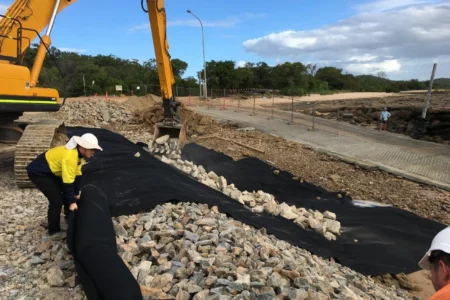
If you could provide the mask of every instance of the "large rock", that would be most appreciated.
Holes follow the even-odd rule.
[[[326,211],[323,213],[323,217],[327,219],[336,220],[336,214],[328,211]]]
[[[221,175],[218,179],[218,185],[221,190],[224,190],[227,186],[227,180],[222,176]]]
[[[249,274],[239,274],[238,272],[237,277],[237,281],[236,279],[235,284],[241,285],[243,289],[248,290],[250,287],[250,283],[251,283],[250,279],[251,279]]]
[[[290,285],[288,280],[280,275],[280,274],[275,272],[270,275],[267,281],[267,286],[272,287],[279,287],[277,288],[285,287]]]
[[[208,174],[208,177],[213,180],[215,181],[213,182],[218,182],[219,178],[217,174],[212,171],[211,170]]]
[[[267,201],[267,202],[264,206],[264,211],[270,214],[272,214],[276,211],[277,207],[277,204],[274,199],[271,199]]]
[[[340,234],[340,230],[341,226],[340,222],[328,219],[325,219],[325,224],[326,230],[331,232],[331,233],[339,235]]]
[[[216,225],[216,220],[212,218],[202,218],[195,222],[196,225],[201,226],[212,226]]]
[[[173,275],[169,273],[167,273],[160,275],[156,275],[149,286],[153,288],[164,289],[171,283],[173,279]]]
[[[159,145],[163,145],[168,142],[168,141],[170,137],[169,135],[166,135],[162,136],[156,139],[155,142]]]
[[[207,289],[205,290],[203,290],[197,293],[193,298],[193,300],[207,300],[209,295],[209,290]]]
[[[47,272],[47,280],[50,286],[62,287],[64,284],[65,278],[63,273],[59,267],[57,266],[50,268]]]
[[[299,217],[298,216],[298,215],[294,213],[292,208],[287,205],[286,203],[283,203],[279,205],[280,210],[281,208],[281,213],[280,215],[285,218],[289,220],[293,220]]]

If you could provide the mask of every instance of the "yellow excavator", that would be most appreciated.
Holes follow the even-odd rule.
[[[32,123],[19,122],[18,119],[26,112],[51,112],[58,111],[64,103],[56,89],[38,87],[38,79],[51,43],[50,35],[55,23],[58,13],[68,6],[76,2],[76,0],[16,0],[7,10],[4,16],[0,14],[0,155],[2,146],[11,148],[15,147],[14,169],[16,182],[19,188],[34,187],[26,174],[26,165],[39,154],[66,141],[64,122],[59,120],[44,120]],[[166,28],[166,14],[164,6],[164,0],[147,0],[147,10],[144,4],[144,0],[140,0],[143,11],[148,13],[156,58],[164,111],[164,120],[155,126],[154,140],[160,136],[168,134],[173,138],[179,138],[179,148],[184,144],[185,130],[178,113],[179,102],[174,99],[173,86],[175,82],[171,65]],[[22,65],[25,53],[35,39],[39,39],[40,43],[34,63],[31,70]],[[40,34],[46,28],[45,35]]]

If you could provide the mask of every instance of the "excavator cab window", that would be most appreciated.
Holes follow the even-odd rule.
[[[10,64],[19,64],[23,61],[22,60],[23,57],[21,53],[22,41],[22,24],[16,19],[5,16],[0,14],[0,18],[4,18],[9,20],[12,22],[17,22],[19,26],[16,37],[8,35],[8,33],[6,34],[0,34],[0,54],[1,52],[1,48],[3,43],[5,39],[12,40],[16,41],[17,47],[17,51],[16,56],[7,56],[1,55],[0,58],[1,60],[5,60],[9,61]]]

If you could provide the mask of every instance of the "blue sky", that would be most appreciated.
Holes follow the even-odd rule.
[[[186,75],[194,76],[202,67],[201,29],[197,20],[186,12],[188,8],[204,22],[206,60],[220,60],[231,59],[238,63],[264,61],[271,65],[288,61],[296,61],[341,67],[353,74],[386,72],[391,79],[428,78],[434,61],[439,63],[437,77],[450,77],[450,59],[447,53],[450,48],[449,18],[450,0],[425,1],[419,0],[317,0],[313,1],[299,0],[165,0],[168,20],[168,36],[171,56],[186,61],[189,65]],[[53,45],[61,49],[71,49],[84,54],[112,54],[122,58],[146,60],[154,56],[153,44],[147,15],[141,9],[139,0],[78,0],[58,15],[52,35]],[[0,0],[0,11],[14,1]]]

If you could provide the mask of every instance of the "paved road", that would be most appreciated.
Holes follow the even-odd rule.
[[[312,127],[313,121],[312,117],[299,113],[293,114],[294,125],[287,124],[291,117],[291,112],[274,111],[274,119],[268,118],[271,114],[270,110],[257,109],[256,114],[252,115],[251,111],[237,111],[233,108],[222,110],[218,108],[198,107],[191,107],[197,112],[209,115],[217,119],[235,122],[244,126],[251,126],[263,131],[308,145],[331,154],[340,156],[346,160],[380,168],[384,170],[416,181],[433,185],[450,190],[450,146],[415,140],[405,135],[383,132],[334,120],[315,118],[314,123],[314,131],[307,129]]]

